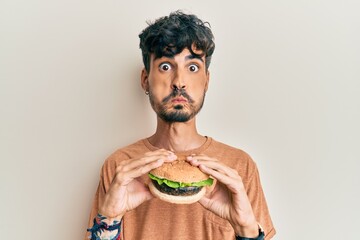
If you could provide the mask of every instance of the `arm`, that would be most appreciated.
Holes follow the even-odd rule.
[[[225,165],[216,159],[204,155],[188,156],[188,161],[193,165],[199,167],[201,171],[210,175],[217,180],[214,190],[208,195],[202,198],[199,202],[206,208],[221,217],[228,220],[233,227],[236,235],[238,239],[250,240],[251,239],[263,239],[259,233],[259,226],[242,180],[237,171]]]
[[[106,178],[106,176],[102,176],[102,182],[106,179],[109,184],[105,187],[100,184],[98,190],[92,216],[95,216],[91,224],[94,224],[88,230],[90,233],[90,239],[97,240],[115,240],[120,239],[121,225],[121,220],[125,213],[135,208],[144,202],[153,198],[147,186],[143,183],[137,180],[137,178],[157,167],[161,166],[165,162],[170,162],[176,159],[176,155],[171,152],[161,149],[156,151],[147,153],[140,158],[121,161],[117,167],[112,177]]]
[[[121,219],[109,219],[106,217],[99,214],[94,218],[93,227],[86,230],[91,233],[90,238],[92,240],[120,240],[121,238]]]

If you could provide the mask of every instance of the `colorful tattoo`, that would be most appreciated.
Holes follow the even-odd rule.
[[[92,228],[86,230],[92,234],[89,237],[89,239],[94,240],[121,240],[121,225],[122,221],[114,220],[110,220],[100,214],[98,214],[94,219],[94,224]]]

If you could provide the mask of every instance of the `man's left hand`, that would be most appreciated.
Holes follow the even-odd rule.
[[[242,180],[237,171],[227,166],[216,159],[203,155],[198,155],[194,156],[189,156],[186,160],[194,166],[199,167],[201,171],[213,177],[217,182],[213,191],[199,200],[199,203],[209,210],[221,217],[228,220],[233,227],[237,235],[244,237],[253,238],[258,236],[259,232],[258,226]]]

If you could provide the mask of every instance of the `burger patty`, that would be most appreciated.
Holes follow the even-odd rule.
[[[202,188],[203,187],[198,187],[194,186],[186,187],[172,188],[164,184],[159,185],[157,181],[153,180],[152,181],[154,185],[160,192],[165,193],[170,195],[179,196],[187,196],[195,194],[199,192]]]

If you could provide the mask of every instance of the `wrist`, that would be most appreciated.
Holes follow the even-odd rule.
[[[236,236],[239,236],[247,238],[255,238],[259,236],[259,226],[257,222],[254,222],[245,226],[239,226],[241,225],[235,226],[233,226]]]
[[[103,212],[99,210],[97,216],[97,218],[102,218],[103,220],[104,221],[108,223],[109,224],[111,224],[115,222],[121,222],[121,221],[123,217],[123,215],[118,215],[116,216],[110,213]]]
[[[98,211],[98,213],[102,215],[112,219],[121,220],[122,216],[126,213],[123,211],[119,211],[119,202],[120,200],[113,196],[112,196],[110,192],[108,193],[107,193],[102,201],[101,200],[99,206]]]
[[[98,214],[99,214],[106,217],[108,219],[120,221],[125,213],[119,213],[118,211],[114,210],[114,208],[108,205],[103,204],[105,205],[101,206],[99,206]]]
[[[265,234],[260,224],[258,222],[257,224],[257,230],[258,228],[257,232],[256,237],[251,237],[243,235],[236,234],[236,240],[264,240],[265,238]]]
[[[92,239],[120,239],[122,221],[112,218],[110,219],[100,214],[97,214],[93,221],[93,227],[86,230],[91,233],[90,234],[89,238]]]

